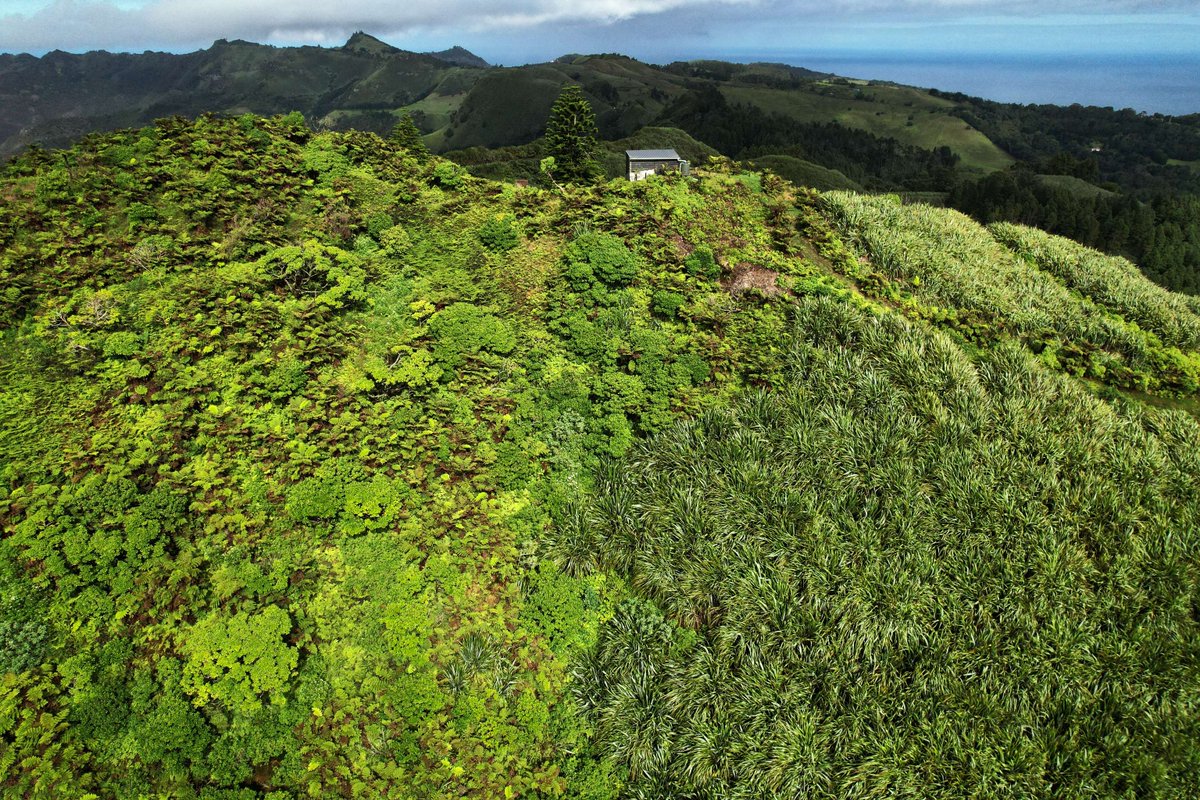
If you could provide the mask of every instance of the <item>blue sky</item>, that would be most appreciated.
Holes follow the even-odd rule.
[[[353,31],[363,29],[405,49],[426,50],[461,44],[494,63],[515,64],[549,59],[568,52],[622,52],[650,61],[705,57],[770,56],[792,59],[805,54],[907,53],[924,57],[984,52],[1001,55],[1172,55],[1200,57],[1200,11],[1195,0],[809,0],[407,0],[342,0],[316,3],[297,0],[0,0],[0,52],[43,53],[54,48],[77,52],[92,49],[185,51],[205,47],[218,38],[239,38],[278,44],[339,44]]]

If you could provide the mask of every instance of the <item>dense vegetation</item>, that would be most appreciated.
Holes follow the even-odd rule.
[[[237,40],[185,55],[52,52],[42,57],[0,55],[0,158],[33,144],[66,145],[90,131],[142,124],[169,114],[302,112],[320,130],[366,130],[385,136],[407,118],[415,122],[430,149],[446,154],[481,177],[541,179],[541,159],[552,154],[542,143],[550,110],[564,87],[575,86],[593,110],[600,134],[611,141],[639,137],[646,128],[659,134],[638,145],[650,148],[689,145],[693,164],[712,149],[813,188],[902,192],[926,202],[948,202],[983,222],[1005,221],[1036,225],[1137,262],[1151,278],[1176,291],[1200,292],[1200,222],[1195,212],[1200,188],[1200,116],[1168,117],[1105,108],[1013,105],[944,92],[842,78],[786,65],[699,61],[656,67],[616,54],[563,56],[551,63],[495,69],[461,48],[434,54],[409,53],[359,32],[338,48],[275,48]],[[620,175],[619,147],[613,145],[599,172]],[[1003,172],[1015,162],[1024,172]]]
[[[1026,168],[996,172],[975,182],[962,182],[951,193],[946,203],[986,223],[998,221],[1017,222],[1074,239],[1082,244],[1133,259],[1152,280],[1177,291],[1200,295],[1200,196],[1167,194],[1143,202],[1127,194],[1114,194],[1074,176],[1038,176]]]
[[[770,113],[751,105],[729,102],[714,85],[690,92],[665,111],[662,119],[731,157],[747,159],[766,155],[780,155],[803,159],[837,171],[867,188],[924,191],[949,190],[953,185],[959,158],[948,146],[929,150],[831,122],[799,122],[786,114]]]
[[[619,581],[569,579],[538,563],[539,544],[552,511],[577,493],[593,462],[771,370],[771,334],[783,325],[784,307],[739,302],[718,284],[722,263],[750,262],[801,272],[775,248],[788,230],[764,223],[766,200],[740,181],[716,176],[698,190],[678,181],[556,192],[520,191],[474,180],[451,162],[419,160],[401,146],[364,134],[312,134],[299,118],[167,120],[152,128],[91,139],[70,152],[30,154],[7,169],[0,223],[4,301],[0,439],[1,613],[0,778],[9,796],[242,796],[275,790],[314,797],[608,793],[608,768],[586,753],[586,728],[564,698],[567,657],[586,645],[621,590]]]
[[[1182,414],[1163,419],[1126,404],[1107,406],[1013,347],[999,347],[974,361],[944,336],[821,298],[800,303],[784,341],[786,376],[772,391],[668,429],[600,470],[594,496],[559,535],[559,561],[579,575],[601,566],[624,577],[646,601],[623,602],[578,670],[573,690],[595,726],[598,747],[628,771],[632,797],[1190,797],[1200,768],[1193,743],[1200,732],[1196,563],[1198,548],[1200,429]]]
[[[715,160],[699,177],[538,189],[487,182],[412,145],[360,132],[313,134],[301,116],[261,117],[166,119],[152,127],[89,138],[70,151],[32,151],[5,167],[0,194],[0,793],[17,797],[621,797],[849,795],[1083,796],[1090,792],[1190,797],[1197,780],[1197,423],[1181,411],[1152,409],[1124,393],[1188,409],[1200,385],[1200,307],[1149,283],[1128,263],[1016,225],[982,228],[959,213],[837,193],[822,196]]]

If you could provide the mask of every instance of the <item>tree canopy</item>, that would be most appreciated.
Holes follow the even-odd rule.
[[[417,156],[427,156],[429,152],[423,140],[420,132],[409,114],[405,113],[401,115],[392,130],[390,137],[393,142]]]
[[[547,152],[554,158],[555,178],[567,182],[586,182],[594,179],[601,173],[595,156],[598,144],[598,134],[594,113],[579,85],[568,85],[562,91],[553,106],[547,123],[546,134]]]

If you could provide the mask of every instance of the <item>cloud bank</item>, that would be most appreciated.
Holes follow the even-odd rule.
[[[563,24],[604,25],[636,17],[659,15],[687,7],[692,9],[722,5],[752,5],[754,0],[483,0],[344,0],[334,3],[310,4],[284,0],[151,0],[140,6],[122,5],[112,1],[56,0],[33,12],[0,15],[0,51],[124,47],[133,42],[155,42],[161,46],[205,44],[219,38],[241,38],[257,41],[308,41],[316,44],[339,42],[356,30],[395,35],[450,29],[463,31],[524,30]]]
[[[630,20],[651,20],[659,30],[669,29],[672,18],[684,30],[735,23],[797,25],[804,20],[831,20],[864,15],[883,15],[889,18],[932,19],[949,14],[1017,16],[1074,13],[1093,15],[1194,10],[1194,0],[503,0],[345,0],[324,4],[279,0],[22,0],[21,12],[0,13],[0,52],[103,49],[181,48],[203,46],[219,38],[245,38],[253,41],[326,44],[339,43],[355,30],[396,37],[443,32],[486,35],[547,36],[566,29],[627,27]]]

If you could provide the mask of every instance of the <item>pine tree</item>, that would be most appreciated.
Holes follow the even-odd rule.
[[[584,182],[596,179],[601,171],[595,159],[598,136],[593,110],[578,85],[569,85],[563,89],[552,108],[547,124],[546,135],[547,152],[554,160],[555,178],[567,182]]]
[[[392,141],[419,158],[427,157],[429,152],[422,139],[420,132],[409,114],[403,114],[394,126],[390,137]]]

